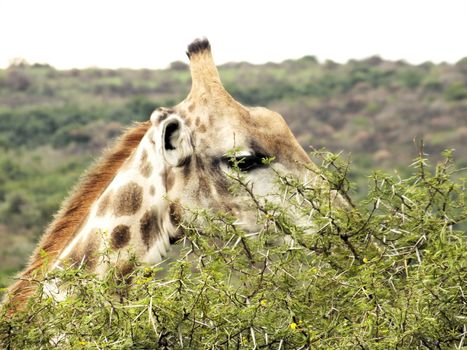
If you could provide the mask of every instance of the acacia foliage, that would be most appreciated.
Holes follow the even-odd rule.
[[[180,255],[163,266],[141,267],[124,279],[114,268],[102,279],[79,269],[68,269],[50,274],[47,279],[60,279],[62,287],[70,291],[64,301],[45,296],[41,287],[24,312],[0,319],[0,332],[4,347],[16,349],[40,348],[171,349],[194,348],[219,349],[355,349],[460,349],[465,345],[466,321],[465,289],[467,256],[466,252],[464,180],[452,161],[451,152],[445,152],[443,162],[431,167],[423,154],[412,163],[413,175],[404,179],[377,171],[369,179],[369,194],[360,203],[351,203],[352,186],[347,179],[348,166],[330,153],[317,153],[323,164],[315,170],[330,186],[321,186],[300,182],[289,176],[277,176],[282,185],[281,204],[251,196],[252,211],[256,209],[261,230],[255,234],[247,234],[234,224],[235,219],[224,213],[213,213],[206,210],[191,211],[192,217],[184,222],[185,238],[179,243]],[[232,191],[251,194],[249,186],[239,171],[232,176]],[[338,190],[349,200],[349,206],[332,205],[332,194],[327,187]]]

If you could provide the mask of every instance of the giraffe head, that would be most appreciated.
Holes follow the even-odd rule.
[[[186,213],[185,208],[207,208],[232,214],[243,229],[250,232],[258,229],[255,209],[251,211],[250,200],[244,195],[234,195],[229,190],[233,158],[242,159],[238,166],[242,170],[251,191],[256,195],[273,200],[277,195],[276,172],[293,174],[301,178],[305,172],[302,163],[310,163],[310,159],[301,147],[280,115],[265,108],[243,106],[232,98],[224,88],[212,58],[210,46],[207,40],[196,40],[188,48],[193,87],[186,99],[173,108],[160,108],[153,112],[149,121],[141,124],[125,133],[122,138],[83,179],[65,203],[43,236],[28,266],[21,274],[21,278],[9,290],[14,305],[20,304],[35,290],[35,284],[29,281],[37,272],[57,268],[69,263],[85,263],[90,270],[101,273],[114,263],[125,274],[132,270],[129,254],[135,255],[142,262],[157,263],[166,252],[171,240],[180,236],[179,223]],[[114,254],[105,261],[98,256],[109,248]],[[262,159],[271,157],[275,160],[269,165],[263,164]],[[235,149],[233,157],[227,153]]]
[[[187,98],[172,109],[158,109],[151,115],[151,127],[148,134],[154,147],[165,165],[165,186],[168,200],[183,207],[208,208],[229,212],[238,218],[238,222],[245,230],[253,230],[256,226],[255,213],[245,204],[250,202],[243,197],[229,192],[230,183],[228,174],[231,170],[232,155],[228,151],[237,150],[233,157],[241,161],[238,165],[255,194],[271,197],[277,194],[275,172],[303,175],[303,163],[309,163],[310,159],[294,137],[283,118],[279,114],[262,107],[245,107],[233,99],[223,86],[212,57],[210,45],[207,40],[197,40],[188,47],[187,54],[189,58],[192,78],[192,88]],[[269,165],[263,164],[262,159],[274,157],[274,161]]]

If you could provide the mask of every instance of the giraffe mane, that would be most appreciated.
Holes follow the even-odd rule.
[[[137,123],[134,127],[128,129],[116,142],[114,146],[106,151],[100,159],[87,171],[78,184],[63,203],[60,209],[46,230],[33,254],[27,267],[19,274],[17,282],[12,285],[7,294],[8,299],[12,306],[21,308],[25,301],[35,290],[37,286],[37,275],[47,270],[48,266],[54,262],[61,252],[73,239],[86,218],[92,205],[111,182],[122,165],[131,155],[142,139],[150,126],[150,122]]]

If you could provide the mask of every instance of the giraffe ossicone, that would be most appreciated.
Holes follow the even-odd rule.
[[[277,196],[276,172],[291,173],[299,177],[305,176],[304,163],[311,164],[310,159],[279,114],[262,107],[246,107],[239,103],[224,89],[212,57],[210,44],[206,39],[194,41],[188,48],[192,81],[191,90],[186,99],[172,108],[160,108],[153,112],[148,121],[137,125],[124,133],[120,140],[93,168],[66,202],[45,233],[28,266],[21,274],[19,280],[9,289],[9,298],[16,305],[21,305],[34,290],[35,285],[28,281],[32,276],[71,264],[84,264],[87,269],[98,274],[104,274],[110,265],[121,266],[124,274],[132,270],[128,263],[131,256],[146,264],[158,263],[166,254],[171,243],[183,234],[179,225],[184,216],[184,208],[204,208],[231,213],[244,230],[253,232],[258,229],[256,213],[243,195],[234,195],[229,190],[230,182],[228,174],[231,166],[227,153],[234,148],[240,151],[233,156],[244,159],[243,172],[256,194],[270,198]],[[100,252],[111,248],[110,258],[105,262],[101,259]],[[266,166],[261,160],[265,157],[274,157],[274,162]]]

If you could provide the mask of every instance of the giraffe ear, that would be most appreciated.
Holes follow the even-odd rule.
[[[170,117],[162,122],[162,151],[164,159],[170,165],[175,167],[183,165],[188,158],[192,155],[193,149],[189,130],[181,119],[174,117]]]

